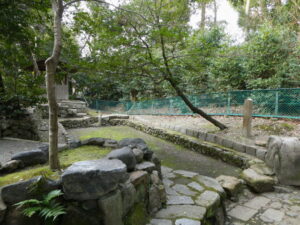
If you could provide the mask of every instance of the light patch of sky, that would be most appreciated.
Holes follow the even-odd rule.
[[[239,16],[238,13],[233,7],[227,0],[216,0],[217,2],[217,21],[220,22],[225,22],[225,32],[229,34],[233,39],[236,43],[240,43],[244,41],[245,35],[243,31],[239,26],[238,24],[238,20]],[[192,14],[189,25],[196,29],[199,27],[200,17],[201,19],[201,13],[199,9],[198,9]],[[213,9],[212,7],[208,7],[206,11],[206,18],[210,17],[212,18],[214,14]]]
[[[216,0],[218,9],[217,16],[217,21],[221,23],[224,22],[225,24],[225,32],[229,34],[232,37],[236,44],[242,43],[244,41],[245,35],[243,31],[238,24],[238,13],[227,0]],[[196,29],[199,27],[199,23],[201,16],[201,12],[197,8],[191,16],[189,24],[192,28]],[[77,9],[73,6],[68,8],[66,13],[67,15],[64,20],[66,24],[72,24],[72,13]],[[112,5],[108,6],[112,9],[116,6],[118,6],[125,2],[131,1],[129,0],[109,0],[108,3]],[[207,7],[206,14],[207,18],[213,18],[213,7]],[[88,12],[88,8],[85,2],[81,2],[80,8]],[[82,34],[84,35],[78,37],[78,41],[81,46],[84,41],[86,35]]]

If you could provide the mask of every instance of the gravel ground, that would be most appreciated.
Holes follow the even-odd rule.
[[[255,142],[260,141],[266,142],[270,135],[289,136],[294,136],[300,138],[300,120],[288,120],[272,118],[273,119],[259,118],[253,118],[252,123],[252,138],[246,138],[242,136],[242,117],[232,116],[215,116],[214,118],[223,123],[230,128],[226,130],[221,131],[216,127],[201,117],[199,116],[156,116],[140,115],[138,116],[131,116],[132,119],[137,120],[144,123],[159,127],[163,124],[170,124],[192,129],[201,130],[208,132],[214,133],[228,138],[228,139],[237,140],[243,143],[248,144],[255,144]]]
[[[42,142],[26,140],[19,139],[13,138],[2,138],[4,139],[0,139],[0,163],[3,163],[11,159],[12,155],[13,155],[19,152],[36,149],[43,144]]]

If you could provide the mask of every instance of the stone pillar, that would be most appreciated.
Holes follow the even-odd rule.
[[[243,120],[243,135],[248,138],[251,137],[252,121],[253,102],[253,100],[251,98],[247,98],[244,103]]]

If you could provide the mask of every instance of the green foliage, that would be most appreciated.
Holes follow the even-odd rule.
[[[22,212],[25,216],[30,217],[37,214],[38,215],[46,221],[50,220],[54,221],[61,215],[66,214],[66,212],[64,206],[56,200],[59,196],[63,195],[62,191],[60,190],[54,190],[45,195],[42,200],[32,199],[22,201],[14,205],[16,206],[23,209]]]

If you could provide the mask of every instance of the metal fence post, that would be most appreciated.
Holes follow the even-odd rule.
[[[279,101],[279,93],[280,92],[276,91],[275,96],[275,115],[278,115]]]

